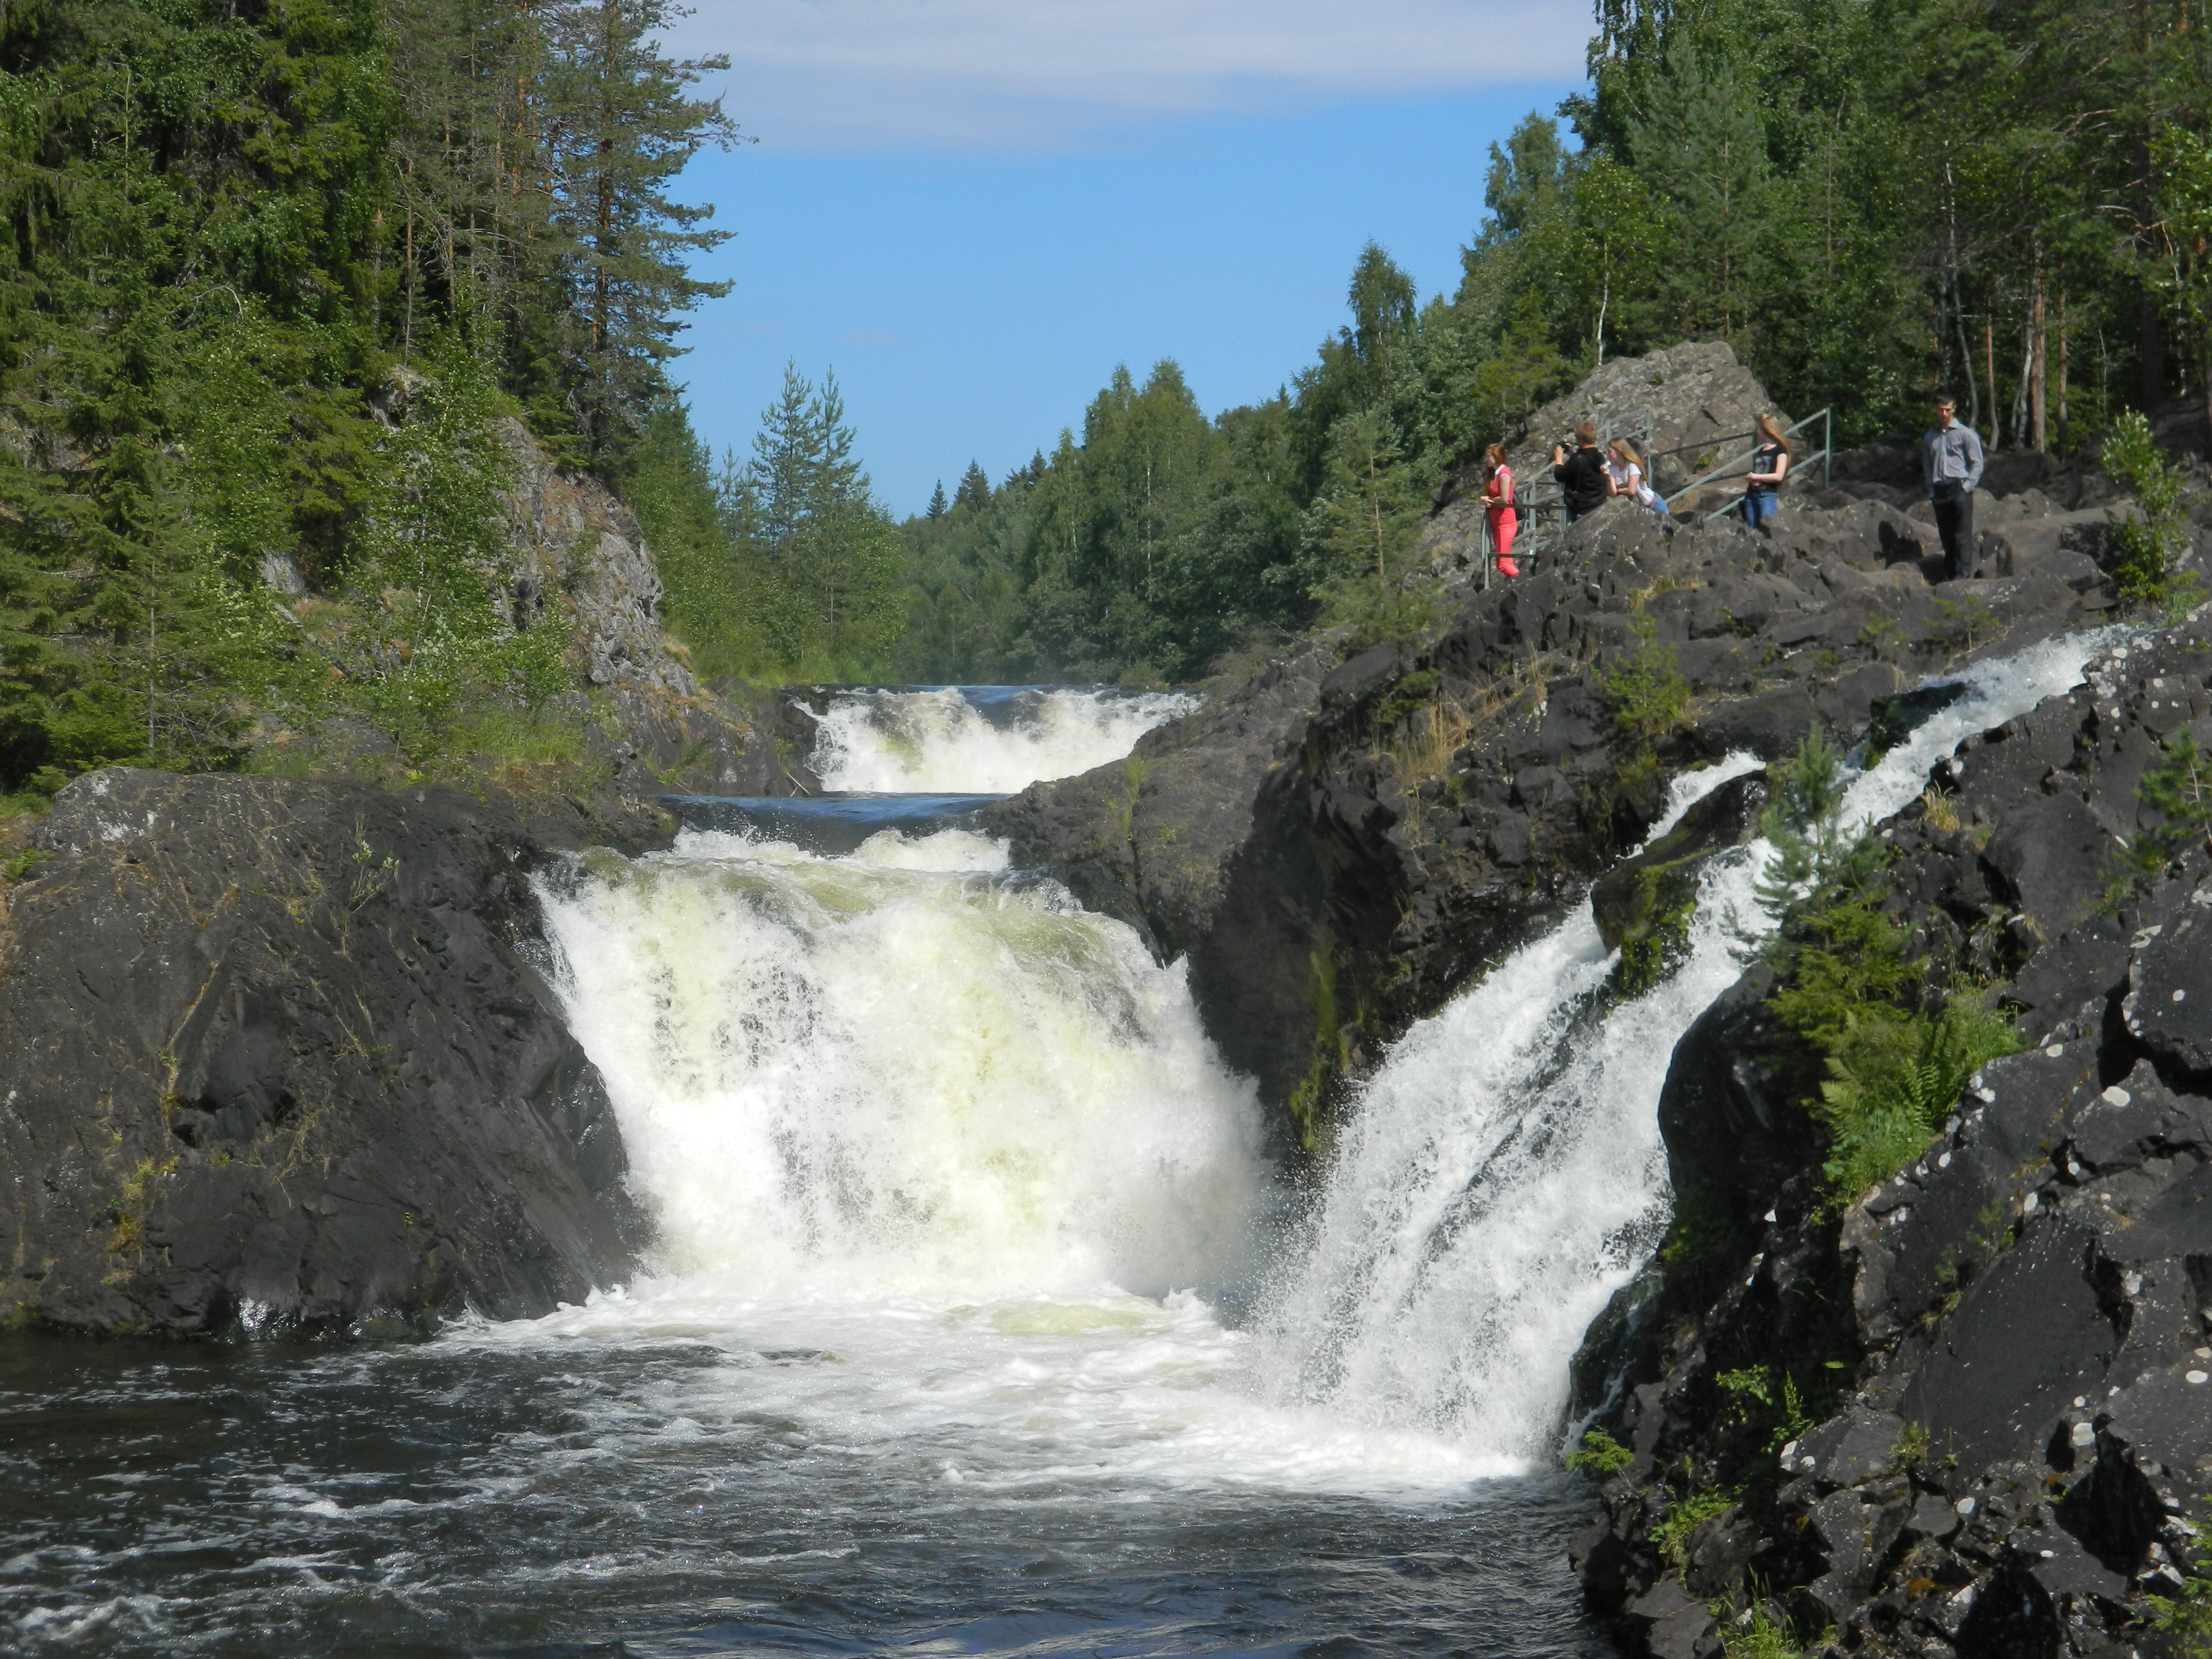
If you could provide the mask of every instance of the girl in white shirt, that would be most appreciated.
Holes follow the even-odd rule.
[[[1668,508],[1649,483],[1640,455],[1631,441],[1616,438],[1608,447],[1607,471],[1611,495],[1632,496],[1644,507],[1664,514]]]

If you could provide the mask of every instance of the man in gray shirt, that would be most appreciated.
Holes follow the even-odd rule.
[[[1984,452],[1978,433],[1955,421],[1955,400],[1949,393],[1939,393],[1936,404],[1936,425],[1923,436],[1922,452],[1923,477],[1933,504],[1939,536],[1946,557],[1945,578],[1954,580],[1971,575],[1976,555],[1973,520],[1973,493],[1984,472]]]

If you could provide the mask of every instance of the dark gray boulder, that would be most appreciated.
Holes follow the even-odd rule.
[[[466,1308],[506,1317],[538,1313],[629,1274],[646,1235],[605,1091],[526,949],[535,927],[531,873],[595,828],[567,810],[524,823],[513,808],[428,788],[402,796],[361,786],[107,769],[73,781],[30,835],[28,872],[5,891],[0,955],[0,1226],[12,1246],[0,1286],[0,1317],[75,1329],[202,1334],[281,1328],[325,1333],[418,1331]]]

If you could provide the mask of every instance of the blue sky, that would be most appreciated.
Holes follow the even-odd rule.
[[[755,143],[695,160],[684,185],[738,236],[698,265],[736,287],[695,312],[678,368],[702,439],[743,451],[789,359],[811,378],[835,368],[879,494],[896,514],[920,511],[939,477],[949,489],[972,456],[998,479],[1073,423],[1118,362],[1138,372],[1173,356],[1209,412],[1270,394],[1344,318],[1344,284],[1363,242],[1379,240],[1429,294],[1456,283],[1459,250],[1479,220],[1487,148],[1533,106],[1547,112],[1577,84],[1588,14],[1579,3],[1506,9],[1484,0],[719,0],[684,24],[678,51],[730,52],[734,69],[714,85]]]

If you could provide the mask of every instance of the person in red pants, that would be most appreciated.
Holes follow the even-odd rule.
[[[1502,446],[1494,443],[1487,447],[1485,457],[1486,480],[1483,496],[1497,570],[1503,575],[1510,579],[1521,574],[1510,554],[1517,526],[1513,476]]]

